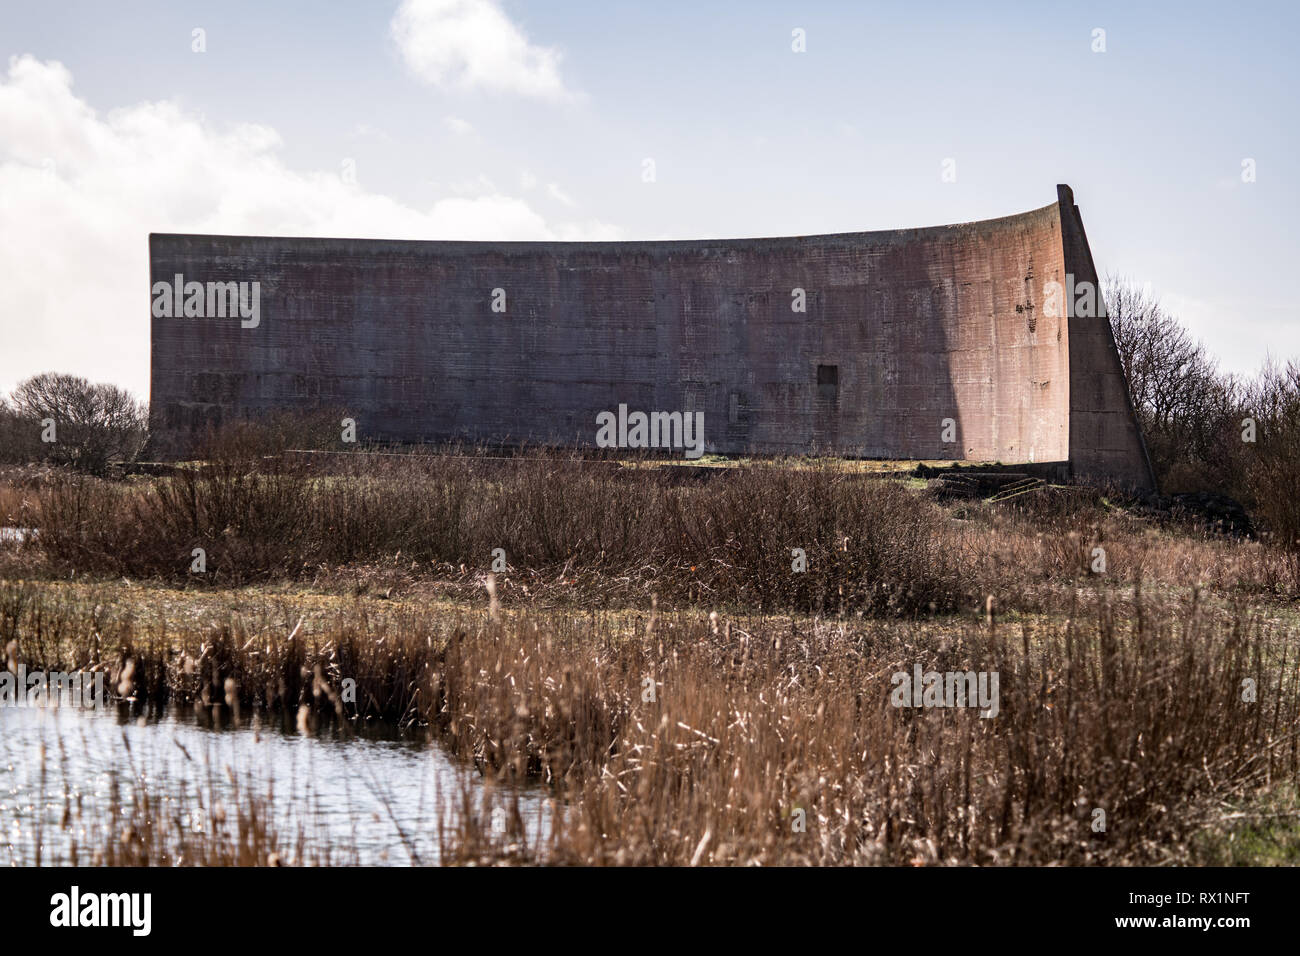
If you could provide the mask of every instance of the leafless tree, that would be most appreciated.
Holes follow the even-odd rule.
[[[31,423],[0,395],[0,462],[7,464],[19,464],[36,460],[43,456],[39,433],[31,427]]]
[[[1103,285],[1112,330],[1128,381],[1133,402],[1158,429],[1165,429],[1201,408],[1208,399],[1213,399],[1219,380],[1217,368],[1200,343],[1192,338],[1176,317],[1166,312],[1150,292],[1123,277],[1108,276]]]
[[[1227,462],[1222,455],[1228,441],[1242,398],[1240,385],[1231,375],[1222,375],[1202,344],[1191,336],[1175,316],[1165,311],[1149,290],[1124,277],[1111,275],[1102,284],[1112,330],[1140,424],[1162,487],[1171,477],[1176,485],[1183,482],[1224,487],[1232,484],[1235,462]]]
[[[102,473],[111,462],[134,460],[147,438],[147,410],[129,392],[111,384],[93,384],[84,378],[56,373],[42,373],[19,383],[8,400],[17,424],[27,439],[40,439],[40,457],[94,473]]]
[[[1249,493],[1276,543],[1300,561],[1300,365],[1293,359],[1284,367],[1270,359],[1244,390],[1243,406],[1254,429],[1253,441],[1241,441]]]

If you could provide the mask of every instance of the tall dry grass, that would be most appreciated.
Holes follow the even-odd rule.
[[[114,685],[142,702],[185,701],[226,721],[269,709],[301,723],[349,723],[369,715],[425,723],[490,781],[539,780],[552,788],[557,808],[543,839],[521,843],[516,828],[486,833],[470,792],[448,811],[443,860],[610,864],[838,864],[1171,862],[1221,803],[1299,780],[1300,671],[1292,629],[1247,610],[1229,613],[1187,601],[1138,600],[1133,617],[1120,617],[1104,598],[1070,615],[1008,624],[967,619],[944,629],[912,620],[789,620],[654,611],[630,618],[559,611],[403,612],[384,620],[353,612],[302,623],[266,610],[187,633],[164,634],[149,622],[86,602],[60,606],[40,584],[0,587],[0,633],[31,666],[110,667]],[[898,708],[891,703],[892,674],[924,670],[998,672],[999,710],[986,720],[973,708]],[[358,682],[355,703],[341,702],[337,693],[348,677]],[[1097,809],[1105,812],[1105,830],[1094,830]]]
[[[626,864],[1184,863],[1192,834],[1263,790],[1296,786],[1300,701],[1294,619],[1297,565],[1276,543],[1231,539],[1169,521],[1117,497],[1084,489],[1048,490],[1004,504],[939,502],[899,482],[858,476],[826,464],[742,466],[713,475],[537,455],[337,456],[328,466],[232,441],[234,448],[166,477],[114,482],[55,473],[4,497],[39,533],[19,548],[0,548],[0,648],[32,669],[105,671],[124,718],[178,704],[223,727],[270,715],[304,732],[384,721],[425,727],[492,785],[532,781],[549,788],[555,808],[540,836],[526,836],[513,787],[466,788],[444,807],[439,833],[443,861]],[[132,833],[98,861],[321,862],[348,850],[274,832],[263,795],[247,791],[246,824],[210,847],[168,835],[163,812],[126,780],[118,812]],[[335,584],[374,568],[377,580],[453,583],[461,603],[425,605],[415,584],[397,601],[354,600],[312,610],[223,586]],[[998,672],[1000,713],[892,707],[892,674],[923,670]],[[134,600],[118,576],[200,588],[228,610],[201,623]],[[509,562],[490,598],[481,589],[496,547]],[[90,595],[52,582],[67,575],[99,581]],[[507,810],[503,833],[484,825],[492,808]],[[194,548],[206,551],[207,572],[191,574]],[[988,594],[996,599],[987,619],[972,614]],[[794,548],[806,555],[807,571],[793,571]]]
[[[40,494],[40,547],[55,569],[222,585],[269,579],[302,579],[330,567],[385,561],[428,572],[463,566],[487,570],[498,548],[514,572],[586,571],[640,582],[643,599],[652,589],[667,599],[834,613],[911,614],[950,610],[976,599],[979,587],[940,508],[893,482],[872,480],[824,466],[794,470],[777,466],[730,469],[703,484],[672,484],[658,471],[599,467],[581,460],[527,456],[504,463],[441,455],[430,459],[344,460],[333,473],[313,473],[299,458],[223,459],[164,478],[118,485],[78,476],[58,476]],[[191,572],[195,548],[203,549],[207,569],[201,576]],[[793,573],[796,548],[806,557],[807,572]]]
[[[469,634],[445,663],[451,740],[485,766],[557,779],[566,802],[537,861],[609,864],[1081,863],[1167,860],[1204,821],[1207,802],[1296,778],[1297,668],[1288,636],[1246,616],[1225,629],[1193,604],[1121,622],[1104,607],[1085,617],[1036,627],[970,626],[937,643],[909,624],[860,629],[831,624],[747,632],[726,623],[659,619],[628,641],[570,641],[544,630],[504,627]],[[890,705],[891,674],[924,669],[1000,672],[1001,712],[985,720],[972,709],[899,709]],[[1241,700],[1246,678],[1256,681],[1258,701]],[[1093,830],[1097,809],[1105,811],[1105,831]]]
[[[203,588],[263,581],[336,581],[344,569],[377,568],[399,580],[453,580],[487,572],[500,548],[507,564],[502,593],[538,595],[548,581],[566,584],[568,599],[594,606],[647,604],[652,593],[668,604],[834,614],[923,615],[974,607],[989,592],[1026,611],[1059,608],[1075,587],[1095,580],[1096,548],[1104,551],[1104,580],[1283,598],[1300,596],[1300,565],[1276,542],[1236,539],[1162,518],[1088,488],[1048,489],[1008,503],[941,505],[899,482],[860,476],[822,464],[798,469],[772,465],[723,470],[710,480],[674,483],[671,469],[640,469],[537,455],[505,460],[449,455],[418,458],[340,455],[325,472],[301,458],[223,459],[167,477],[119,482],[56,474],[23,493],[25,513],[39,528],[37,547],[27,551],[26,564],[43,558],[47,573],[151,578]],[[205,553],[206,572],[192,573],[196,547]],[[796,548],[800,549],[808,570],[795,572]]]
[[[213,777],[220,769],[208,763],[190,793],[181,799],[167,798],[156,790],[128,750],[122,753],[120,765],[107,767],[104,804],[90,806],[84,795],[71,788],[42,795],[63,804],[57,820],[38,819],[30,835],[15,825],[5,855],[20,865],[133,867],[154,866],[242,866],[325,865],[352,862],[348,850],[313,841],[305,826],[283,831],[273,820],[272,795],[257,786],[249,774],[225,770],[219,791]],[[41,763],[41,777],[51,776],[54,763],[66,764],[76,758],[61,744],[56,753],[43,746],[33,758]],[[78,779],[64,767],[60,779]],[[30,846],[24,844],[23,837],[30,836]]]

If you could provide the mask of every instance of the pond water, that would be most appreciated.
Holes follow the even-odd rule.
[[[30,537],[34,537],[35,533],[33,529],[9,526],[0,526],[0,543],[22,543]]]
[[[406,736],[387,726],[359,733],[344,729],[309,735],[275,724],[235,729],[213,729],[191,711],[176,708],[145,719],[116,711],[61,707],[0,707],[0,865],[33,864],[39,841],[43,863],[66,863],[75,840],[83,864],[105,828],[112,830],[110,812],[114,786],[129,807],[133,792],[147,791],[161,821],[183,819],[201,831],[214,807],[226,809],[228,820],[249,794],[263,797],[272,826],[290,844],[301,834],[312,851],[329,850],[332,862],[371,865],[438,863],[438,825],[441,817],[450,824],[466,792],[485,831],[497,822],[481,804],[485,785],[475,771],[454,761],[422,732]],[[545,830],[546,794],[539,787],[518,790],[520,810],[529,843]],[[509,793],[499,788],[493,793],[494,805],[504,805]]]

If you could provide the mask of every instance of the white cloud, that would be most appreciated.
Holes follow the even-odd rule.
[[[571,206],[575,205],[575,201],[566,193],[561,189],[557,183],[552,182],[547,184],[547,194],[552,198],[567,206]]]
[[[593,219],[576,222],[559,222],[553,227],[554,237],[560,241],[579,241],[583,242],[600,241],[618,241],[625,238],[623,230],[619,227]]]
[[[473,132],[474,128],[472,124],[460,117],[454,115],[450,115],[444,118],[444,123],[451,132],[457,135],[465,135]]]
[[[337,163],[320,172],[288,169],[277,154],[281,139],[274,129],[253,124],[218,130],[169,101],[145,102],[99,115],[73,92],[71,74],[61,65],[25,57],[11,59],[7,77],[0,80],[0,274],[5,278],[0,303],[0,391],[37,372],[54,369],[120,384],[147,395],[149,346],[148,233],[169,232],[415,239],[564,240],[618,238],[618,229],[597,221],[549,223],[522,199],[503,195],[484,180],[479,194],[447,197],[422,210],[344,182]]]
[[[455,195],[460,197],[484,194],[495,194],[500,192],[490,178],[482,173],[469,179],[453,181],[445,185],[446,190]]]
[[[435,87],[507,93],[558,101],[573,97],[560,76],[561,55],[557,49],[533,45],[493,0],[404,0],[389,26],[405,63],[421,78]]]
[[[348,134],[349,138],[356,140],[366,141],[390,145],[394,142],[393,138],[387,131],[362,123],[355,126]]]

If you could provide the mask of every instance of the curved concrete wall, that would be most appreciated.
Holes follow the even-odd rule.
[[[600,411],[703,412],[705,449],[722,453],[830,453],[883,458],[944,458],[1010,462],[1087,461],[1087,473],[1147,486],[1149,475],[1123,387],[1106,378],[1084,396],[1076,383],[1115,373],[1096,327],[1089,327],[1088,349],[1073,351],[1074,321],[1043,308],[1046,283],[1062,283],[1087,245],[1067,188],[1056,203],[1031,212],[984,222],[922,229],[775,239],[606,243],[425,242],[172,235],[150,236],[153,292],[184,282],[259,282],[258,324],[228,317],[153,314],[152,417],[160,453],[184,454],[208,424],[276,408],[342,406],[357,420],[360,437],[404,441],[462,439],[594,444]],[[1071,428],[1087,418],[1087,437]],[[807,311],[794,311],[799,288]]]

